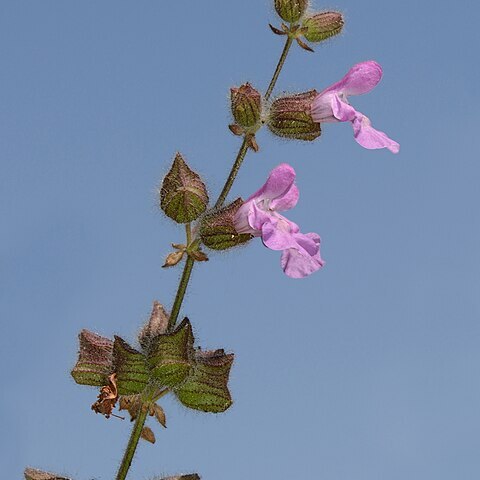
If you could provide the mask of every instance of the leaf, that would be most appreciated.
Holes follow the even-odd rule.
[[[87,330],[82,330],[79,335],[79,357],[77,362],[71,373],[72,376],[78,384],[94,386],[102,386],[107,384],[108,380],[108,375],[112,372],[113,350],[113,342],[109,339]]]
[[[192,374],[187,378],[185,382],[175,389],[175,393],[182,404],[190,408],[206,412],[217,413],[223,412],[231,406],[232,402],[231,396],[227,386],[229,377],[229,373],[233,362],[234,354],[227,354],[222,350],[202,352],[197,350],[195,357],[196,364]]]
[[[180,153],[177,154],[170,170],[164,179],[162,185],[160,192],[160,206],[166,215],[178,223],[188,223],[196,219],[206,210],[209,199],[205,184],[199,175],[189,168]]]
[[[39,470],[31,468],[26,468],[24,472],[25,479],[28,480],[69,480],[68,478],[57,475],[57,474],[46,472]]]
[[[141,433],[141,438],[142,438],[151,443],[154,444],[156,440],[155,437],[154,433],[148,426],[144,426]]]
[[[193,346],[194,339],[190,322],[186,317],[176,329],[174,332],[162,335],[158,337],[154,345],[152,345],[149,353],[148,360],[152,375],[161,385],[171,387],[175,386],[184,381],[192,368]]]
[[[141,393],[145,388],[149,380],[145,356],[126,343],[122,338],[115,336],[113,351],[114,362],[114,370],[117,375],[117,381],[118,393],[121,395],[127,395]]]

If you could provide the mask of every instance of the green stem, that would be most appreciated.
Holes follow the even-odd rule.
[[[148,408],[140,408],[140,409],[130,436],[130,438],[122,460],[121,465],[118,471],[117,475],[116,480],[125,480],[129,470],[141,435],[148,413]]]
[[[195,260],[188,256],[187,257],[182,275],[177,291],[174,303],[171,311],[168,325],[168,329],[171,330],[173,329],[176,323],[180,310],[185,294],[188,285]]]
[[[245,135],[239,151],[236,158],[229,175],[220,194],[216,203],[215,204],[215,208],[218,208],[222,206],[231,189],[234,182],[248,150],[248,140]]]
[[[186,224],[186,241],[187,247],[190,246],[192,239],[192,234],[191,223],[187,223],[189,224]]]
[[[142,409],[135,422],[116,480],[125,480],[132,462],[138,443],[148,412]],[[180,310],[191,275],[195,261],[188,255],[177,291],[169,320],[168,329],[173,329],[177,321]],[[229,175],[215,205],[215,209],[221,207],[225,201],[230,191],[249,148],[249,138],[245,136]],[[265,95],[265,100],[269,100],[284,64],[293,41],[289,35],[271,81]],[[189,234],[189,226],[187,226],[187,238]]]
[[[248,137],[245,135],[241,146],[226,182],[218,199],[215,204],[215,208],[221,207],[225,201],[229,193],[239,171],[248,150]],[[283,50],[270,83],[264,97],[265,101],[268,101],[272,93],[285,62],[294,39],[290,36],[288,36]]]
[[[294,39],[289,35],[287,38],[285,45],[280,58],[273,76],[271,81],[268,87],[264,97],[265,101],[268,101],[272,93],[278,79],[280,73],[283,67],[291,46]]]

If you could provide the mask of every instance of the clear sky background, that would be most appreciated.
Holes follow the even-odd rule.
[[[347,23],[343,35],[316,48],[315,55],[293,48],[275,93],[322,89],[337,80],[356,62],[375,59],[385,68],[383,82],[370,94],[350,100],[402,146],[400,155],[363,149],[354,141],[350,124],[326,125],[321,139],[309,144],[280,141],[264,130],[258,136],[261,152],[249,155],[231,195],[246,197],[262,184],[271,168],[284,161],[294,166],[301,195],[298,206],[288,216],[304,229],[320,233],[326,268],[304,280],[291,280],[280,271],[280,255],[263,247],[259,240],[232,253],[211,255],[210,263],[197,265],[182,313],[191,317],[198,343],[207,348],[223,347],[237,354],[230,385],[236,404],[225,414],[217,416],[188,411],[172,398],[163,400],[169,429],[154,426],[157,445],[141,444],[130,478],[137,480],[196,471],[206,480],[244,480],[248,478],[351,480],[478,480],[480,476],[480,252],[478,115],[480,74],[478,59],[480,6],[474,0],[444,1],[339,0],[315,6],[343,10]],[[83,480],[113,478],[130,430],[130,422],[104,418],[89,411],[98,391],[76,385],[68,373],[76,360],[78,332],[84,327],[108,336],[119,334],[133,342],[155,298],[170,307],[181,270],[160,269],[171,242],[181,242],[184,233],[156,209],[156,190],[177,149],[207,180],[212,198],[218,194],[240,143],[229,131],[228,87],[247,81],[265,90],[284,42],[269,31],[268,23],[279,24],[269,0],[100,1],[3,0],[0,5],[0,252],[1,478],[20,478],[27,464]]]

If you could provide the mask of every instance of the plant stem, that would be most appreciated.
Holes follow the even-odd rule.
[[[143,427],[149,410],[142,408],[135,422],[116,480],[125,480],[127,475],[140,438]],[[176,324],[181,307],[191,275],[195,261],[188,255],[185,264],[169,319],[168,329],[172,330]],[[215,204],[215,208],[220,208],[224,203],[231,189],[249,148],[249,138],[245,135],[244,138],[232,168],[218,199]],[[289,35],[283,50],[275,71],[264,98],[268,100],[272,93],[289,52],[293,39]],[[186,227],[187,237],[187,245],[191,239],[191,227],[189,223]],[[161,394],[167,393],[167,390]]]
[[[248,150],[248,139],[245,135],[241,146],[226,182],[218,199],[215,204],[215,208],[221,207],[225,201],[229,193]],[[283,50],[268,88],[264,97],[265,101],[268,101],[272,93],[287,57],[293,41],[293,37],[288,36]]]
[[[236,158],[229,175],[220,194],[216,203],[215,204],[215,208],[221,207],[229,193],[234,182],[248,150],[248,140],[245,135],[239,151]]]
[[[133,457],[135,453],[143,428],[148,414],[148,408],[140,408],[140,410],[134,424],[127,447],[124,454],[120,467],[117,474],[116,480],[125,480],[132,462]]]
[[[268,101],[272,93],[278,79],[280,73],[283,67],[293,41],[293,37],[289,35],[287,38],[285,45],[280,58],[273,76],[271,81],[268,87],[264,97],[265,101]]]
[[[171,311],[168,325],[168,329],[171,330],[173,329],[176,323],[180,310],[185,294],[188,285],[195,260],[188,256],[187,257],[184,268],[177,291],[174,303]]]

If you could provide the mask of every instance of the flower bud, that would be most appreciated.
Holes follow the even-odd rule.
[[[158,337],[166,332],[168,327],[169,315],[162,304],[157,301],[154,301],[152,311],[149,319],[138,334],[138,341],[144,351],[149,351],[150,347]]]
[[[305,39],[311,42],[320,42],[340,33],[343,27],[344,22],[342,14],[338,12],[320,12],[307,17],[303,21],[302,25]]]
[[[312,141],[321,135],[321,128],[319,123],[314,122],[310,114],[311,104],[318,93],[314,90],[308,92],[277,98],[272,104],[270,110],[267,124],[271,132],[281,137],[307,141]]]
[[[275,8],[278,14],[285,22],[292,23],[299,21],[306,11],[308,7],[309,1],[307,0],[275,0]]]
[[[257,126],[261,120],[262,102],[260,93],[248,83],[238,87],[231,88],[231,105],[232,113],[236,123],[238,125],[247,129],[251,129]]]
[[[200,236],[202,241],[205,246],[214,250],[225,250],[247,242],[253,237],[249,234],[239,234],[236,230],[234,224],[234,219],[237,211],[244,202],[239,198],[231,204],[210,214],[207,214],[202,220],[200,227]]]
[[[178,223],[188,223],[196,219],[206,210],[209,199],[205,184],[197,173],[190,169],[179,152],[177,154],[170,170],[163,181],[160,192],[160,206],[166,215]]]

